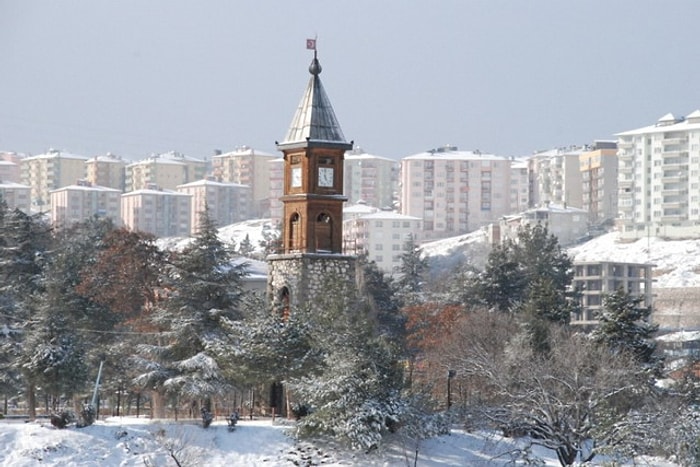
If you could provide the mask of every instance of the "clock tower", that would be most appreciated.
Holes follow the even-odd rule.
[[[352,142],[346,142],[330,101],[320,80],[321,67],[314,49],[314,57],[309,67],[310,79],[285,137],[277,146],[284,158],[284,187],[283,191],[282,252],[268,256],[268,297],[274,309],[288,312],[291,306],[314,306],[327,287],[326,281],[333,277],[347,283],[355,284],[355,256],[343,255],[342,214],[343,203],[347,200],[343,193],[343,164],[345,152],[352,148]]]

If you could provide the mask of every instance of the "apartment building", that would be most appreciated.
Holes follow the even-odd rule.
[[[511,159],[511,166],[510,191],[510,213],[517,213],[527,210],[530,206],[529,197],[529,182],[528,165],[527,160],[517,159]]]
[[[421,224],[422,220],[416,217],[404,215],[394,212],[380,210],[373,213],[355,217],[351,216],[343,222],[344,243],[346,251],[352,254],[367,253],[369,261],[375,261],[379,269],[388,274],[396,273],[401,264],[401,258],[408,240],[412,237],[417,244],[420,240]]]
[[[177,186],[205,178],[208,168],[207,161],[190,157],[174,151],[166,153],[153,155],[143,160],[126,165],[125,172],[125,192],[145,189],[154,186],[167,190],[175,190]]]
[[[273,225],[281,225],[283,214],[283,204],[280,198],[283,196],[284,188],[284,158],[276,158],[268,160],[268,165],[270,189],[269,199],[270,207],[269,217],[271,218]]]
[[[612,223],[617,216],[618,184],[618,168],[617,145],[615,141],[596,141],[579,156],[580,168],[582,176],[582,208],[588,212],[588,219],[591,227],[601,226]]]
[[[505,216],[499,220],[499,228],[492,231],[491,243],[498,243],[505,238],[516,239],[519,229],[523,226],[541,224],[546,226],[549,233],[557,237],[558,243],[563,247],[569,246],[581,240],[588,233],[588,224],[587,213],[583,209],[567,206],[560,206],[547,203],[545,206],[529,209],[517,215]],[[498,233],[498,239],[492,236]]]
[[[20,161],[25,156],[12,152],[4,152],[0,151],[0,182],[9,182],[20,183],[21,179],[20,170]]]
[[[146,189],[131,191],[121,195],[121,216],[123,225],[131,230],[150,233],[158,237],[186,237],[190,235],[192,218],[191,211],[191,195],[158,188],[153,186]]]
[[[663,116],[653,125],[617,134],[618,159],[619,163],[618,188],[618,229],[623,240],[635,240],[649,235],[676,239],[700,236],[700,109],[683,118],[677,118],[670,114]]]
[[[205,179],[178,186],[177,191],[191,196],[191,232],[194,236],[199,230],[201,213],[208,209],[210,219],[214,221],[217,226],[221,227],[245,220],[250,218],[250,204],[251,192],[250,187],[240,184],[220,182],[209,179]]]
[[[88,158],[83,156],[77,155],[54,149],[50,149],[47,153],[23,158],[20,162],[21,183],[30,186],[31,206],[33,210],[44,212],[50,210],[50,191],[73,184],[85,178],[85,163]]]
[[[366,153],[362,148],[358,147],[346,152],[344,158],[344,194],[348,199],[349,204],[363,201],[369,205],[384,209],[393,209],[395,201],[397,197],[400,163],[395,160]]]
[[[582,208],[583,200],[582,176],[579,162],[580,154],[585,150],[585,146],[571,146],[564,148],[559,148],[536,153],[528,159],[529,187],[529,197],[530,207],[542,206],[546,203],[565,205]]]
[[[346,204],[343,210],[343,221],[353,219],[377,212],[379,209],[375,207],[368,205],[365,201],[361,201],[355,204]]]
[[[487,154],[476,151],[460,151],[456,146],[446,146],[401,159],[401,194],[400,201],[402,214],[422,219],[423,223],[422,239],[427,241],[454,236],[469,232],[494,222],[502,216],[511,213],[511,161],[505,157]]]
[[[573,289],[581,291],[582,311],[579,316],[572,316],[571,324],[586,325],[593,325],[597,323],[597,314],[602,310],[604,296],[611,294],[621,287],[633,297],[643,297],[642,306],[651,306],[652,300],[652,272],[653,264],[645,263],[628,263],[608,261],[599,261],[595,262],[574,262],[574,278],[572,282]]]
[[[99,186],[113,188],[121,191],[125,191],[125,178],[127,162],[120,157],[109,153],[103,156],[96,156],[89,159],[85,162],[86,172],[86,180],[95,186]]]
[[[60,228],[84,221],[94,216],[108,218],[112,220],[115,226],[121,227],[121,190],[113,188],[94,185],[86,180],[80,180],[75,184],[50,191],[51,217],[52,225]]]
[[[18,209],[28,214],[30,213],[31,204],[30,197],[31,188],[29,186],[10,181],[6,181],[0,180],[0,199],[4,200],[9,210]]]
[[[242,146],[228,153],[216,154],[212,159],[212,167],[213,175],[220,181],[234,183],[250,186],[252,193],[252,216],[260,218],[265,217],[270,217],[271,194],[270,181],[270,161],[280,157],[246,146]]]

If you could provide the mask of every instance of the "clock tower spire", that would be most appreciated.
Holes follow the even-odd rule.
[[[314,49],[314,57],[309,67],[310,79],[283,141],[276,143],[284,158],[284,173],[282,235],[282,252],[269,256],[268,295],[274,307],[288,310],[290,305],[300,305],[315,301],[315,294],[324,289],[320,282],[332,275],[343,275],[345,280],[355,282],[355,260],[353,256],[343,255],[342,214],[343,203],[347,200],[343,193],[343,162],[345,152],[354,146],[346,141],[332,106],[319,77],[322,70],[317,54],[315,40],[309,40],[306,47]]]

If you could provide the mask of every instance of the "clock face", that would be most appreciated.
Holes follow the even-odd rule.
[[[302,171],[301,167],[293,167],[291,170],[291,186],[294,187],[301,187],[302,183]]]
[[[321,187],[332,187],[334,184],[334,169],[326,167],[320,167],[318,171],[318,185]]]

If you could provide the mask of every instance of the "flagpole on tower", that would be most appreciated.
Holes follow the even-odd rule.
[[[306,42],[306,48],[314,51],[314,59],[318,58],[317,57],[317,44],[316,46],[317,40],[317,36],[316,36],[312,39],[307,39]]]

